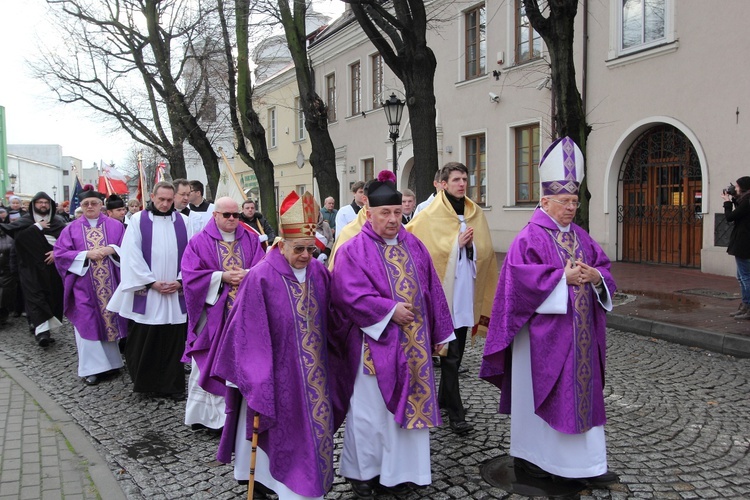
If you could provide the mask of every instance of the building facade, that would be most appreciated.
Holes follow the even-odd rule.
[[[726,62],[744,60],[744,49],[735,40],[746,4],[741,0],[727,0],[717,6],[698,0],[607,0],[585,1],[579,2],[575,44],[576,72],[591,133],[587,140],[587,181],[591,195],[590,231],[612,259],[698,268],[715,274],[734,274],[734,260],[725,253],[729,228],[723,218],[721,189],[747,172],[734,159],[746,153],[750,123],[742,117],[750,98],[744,90],[745,66]],[[542,153],[555,138],[549,58],[541,38],[530,28],[521,0],[476,2],[448,2],[439,0],[428,5],[434,19],[428,39],[438,61],[435,83],[440,164],[459,160],[470,168],[470,196],[485,209],[496,250],[504,251],[529,218],[539,199],[537,166]],[[310,48],[318,91],[329,103],[329,129],[337,151],[342,201],[349,198],[348,186],[357,179],[367,179],[393,164],[387,124],[379,104],[393,92],[403,98],[402,84],[391,73],[348,11],[321,34]],[[410,185],[412,159],[408,113],[405,109],[397,151],[399,187]]]

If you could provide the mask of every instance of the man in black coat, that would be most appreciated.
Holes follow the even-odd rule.
[[[14,237],[19,271],[19,279],[26,303],[26,311],[34,331],[36,340],[39,346],[46,347],[55,340],[50,338],[50,331],[61,326],[63,314],[63,286],[61,278],[54,265],[53,246],[66,224],[62,218],[56,215],[56,203],[44,192],[39,192],[32,198],[29,208],[29,212],[10,224],[0,224],[0,229]]]

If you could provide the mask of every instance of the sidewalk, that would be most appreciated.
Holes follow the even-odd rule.
[[[677,343],[744,358],[750,357],[750,320],[735,320],[728,315],[737,310],[740,302],[739,285],[734,277],[721,276],[703,273],[698,270],[662,265],[636,264],[617,262],[612,264],[612,272],[618,288],[614,311],[608,315],[608,326]]]
[[[728,315],[737,310],[740,302],[739,285],[736,278],[703,273],[697,269],[680,268],[676,266],[612,262],[611,270],[617,285],[617,293],[614,299],[614,310],[608,314],[607,327],[743,358],[750,358],[750,320],[735,320]],[[505,253],[497,253],[498,269],[502,266]]]
[[[99,498],[118,499],[125,498],[107,463],[92,446],[90,439],[63,409],[18,369],[17,365],[0,354],[0,499],[95,499]]]

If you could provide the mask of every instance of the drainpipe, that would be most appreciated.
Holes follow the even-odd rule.
[[[587,75],[588,57],[587,51],[588,43],[588,0],[583,0],[583,5],[582,3],[584,13],[583,22],[583,45],[582,50],[583,50],[582,73],[582,89],[581,93],[582,103],[582,110],[584,118],[586,119],[586,108]]]

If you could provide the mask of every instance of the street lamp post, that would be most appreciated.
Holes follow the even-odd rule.
[[[10,176],[9,177],[11,185],[11,191],[14,192],[15,190],[15,186],[17,179],[17,174],[13,173],[12,173],[8,175]]]
[[[57,186],[55,185],[52,186],[53,196],[53,201],[56,202],[56,198]]]
[[[387,121],[389,126],[390,138],[393,143],[393,173],[397,175],[397,144],[396,142],[399,136],[399,128],[405,102],[396,97],[395,93],[392,93],[389,99],[382,103]]]

